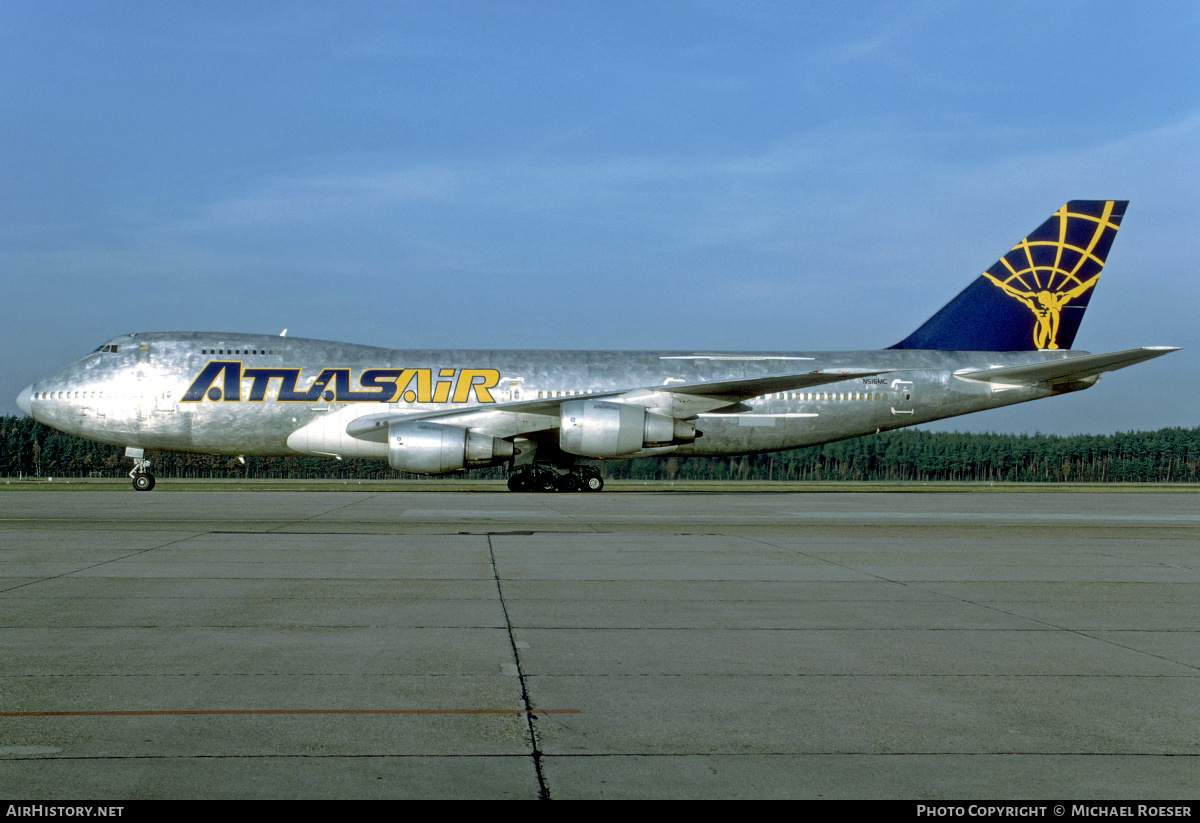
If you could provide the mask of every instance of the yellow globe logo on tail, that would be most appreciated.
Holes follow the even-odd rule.
[[[1115,233],[1119,225],[1119,216],[1114,220],[1114,207],[1117,201],[1100,201],[1104,206],[1098,215],[1071,210],[1074,201],[1063,206],[1034,234],[1023,240],[982,275],[1007,295],[1021,302],[1034,314],[1033,342],[1037,349],[1056,349],[1062,310],[1094,287],[1104,264],[1108,244],[1100,244],[1108,231]],[[1056,222],[1057,232],[1049,231]]]

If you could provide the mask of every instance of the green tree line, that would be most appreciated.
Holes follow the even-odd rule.
[[[1200,428],[1164,428],[1156,431],[1074,436],[946,433],[907,429],[791,451],[736,457],[680,457],[601,461],[602,470],[608,478],[656,479],[976,481],[1041,482],[1200,482]],[[7,477],[123,477],[132,466],[120,447],[103,445],[55,431],[27,417],[0,417],[0,475]],[[384,479],[410,476],[393,470],[382,460],[336,460],[312,457],[247,458],[245,465],[235,458],[167,452],[147,453],[159,478],[183,478]],[[502,477],[502,468],[468,472],[469,477]]]

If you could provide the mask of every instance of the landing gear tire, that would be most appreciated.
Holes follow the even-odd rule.
[[[526,492],[530,491],[530,478],[527,472],[522,471],[512,475],[508,479],[507,486],[510,491],[517,492]]]
[[[532,485],[532,490],[538,492],[554,492],[558,490],[558,478],[552,471],[542,471],[537,473],[534,477]]]
[[[155,478],[150,472],[151,461],[145,458],[143,450],[130,447],[126,449],[126,456],[132,456],[135,464],[129,475],[132,481],[133,487],[136,491],[151,491],[155,485]]]
[[[604,486],[604,481],[598,470],[593,468],[582,473],[582,490],[588,492],[598,492],[602,490]]]
[[[582,490],[583,486],[581,479],[574,474],[568,473],[558,477],[556,481],[557,490],[564,493],[577,492]]]

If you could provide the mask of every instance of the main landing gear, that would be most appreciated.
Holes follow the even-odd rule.
[[[144,457],[144,449],[126,448],[126,456],[133,458],[134,464],[129,476],[132,480],[133,488],[138,491],[151,491],[155,486],[155,478],[150,472],[150,461]]]
[[[598,469],[591,466],[580,466],[564,473],[560,473],[546,466],[532,466],[519,470],[510,476],[507,484],[510,491],[519,492],[575,492],[579,491],[598,492],[602,490],[604,482]]]

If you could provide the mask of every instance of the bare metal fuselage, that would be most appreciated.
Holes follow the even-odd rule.
[[[30,386],[30,414],[40,421],[71,434],[124,447],[232,455],[326,455],[342,457],[387,457],[387,444],[350,436],[345,426],[363,415],[439,415],[451,424],[460,411],[467,425],[485,427],[497,437],[546,435],[542,451],[547,454],[559,424],[558,414],[513,407],[530,400],[600,395],[641,387],[663,387],[791,373],[845,369],[882,372],[800,390],[768,393],[693,417],[700,436],[693,442],[645,450],[636,454],[721,455],[774,451],[828,442],[1045,397],[1091,384],[1007,386],[962,379],[955,372],[1057,360],[1087,354],[1082,352],[952,352],[900,350],[803,353],[640,352],[622,351],[394,350],[296,338],[210,333],[147,333],[117,337],[100,350]]]

